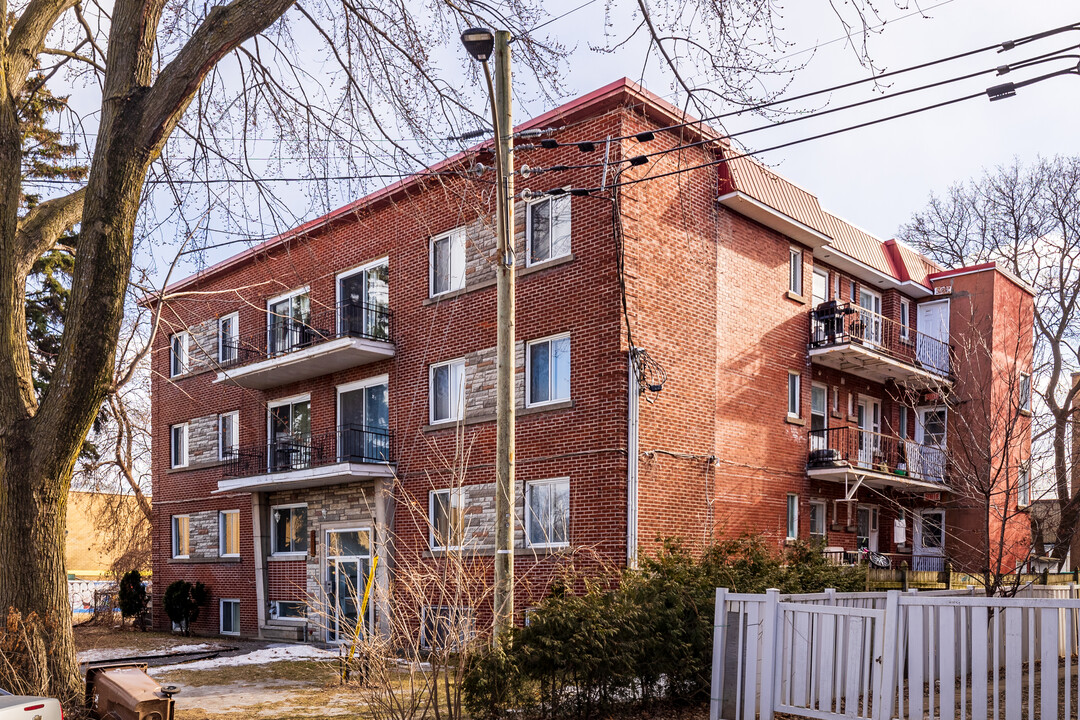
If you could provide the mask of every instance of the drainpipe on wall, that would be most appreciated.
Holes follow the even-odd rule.
[[[375,629],[383,638],[390,638],[389,606],[389,591],[393,550],[391,535],[389,530],[394,515],[392,487],[393,480],[377,479],[375,485],[375,553],[379,558],[373,591],[374,597],[369,600],[375,604]]]
[[[640,387],[636,364],[636,349],[631,348],[628,357],[628,426],[627,461],[627,566],[633,568],[637,566],[638,536],[638,468],[639,462],[638,429],[638,418]]]
[[[1074,400],[1074,407],[1072,413],[1071,434],[1070,471],[1070,496],[1080,491],[1080,397]],[[1080,559],[1080,533],[1074,532],[1070,547],[1069,570],[1076,570]],[[1080,371],[1070,375],[1074,387],[1080,384]]]
[[[266,534],[267,506],[265,493],[256,492],[251,494],[252,510],[252,529],[256,594],[256,602],[258,617],[258,637],[263,638],[263,630],[267,622],[268,609],[267,560],[267,552],[268,538]]]

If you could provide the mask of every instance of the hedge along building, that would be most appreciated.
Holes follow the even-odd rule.
[[[533,175],[518,184],[537,193],[701,167],[619,188],[617,207],[607,198],[562,194],[517,202],[517,512],[516,552],[518,616],[543,594],[552,572],[572,559],[599,567],[621,567],[675,535],[693,545],[750,531],[779,546],[791,538],[815,539],[845,562],[862,546],[933,568],[952,552],[944,419],[927,398],[965,373],[951,362],[949,329],[963,331],[936,279],[942,270],[894,241],[884,243],[821,210],[815,198],[747,157],[718,165],[726,145],[701,124],[665,130],[683,118],[678,110],[624,78],[519,126],[544,129],[559,143],[606,138],[591,157],[572,145],[522,150],[518,160],[535,168],[572,167]],[[333,641],[336,632],[305,618],[305,602],[356,615],[337,590],[344,583],[362,586],[376,554],[376,601],[365,623],[384,628],[401,555],[436,563],[450,551],[489,561],[493,554],[495,308],[492,186],[467,175],[415,175],[168,287],[154,356],[154,581],[202,580],[216,598],[194,630]],[[449,173],[490,161],[490,151],[481,146],[431,168]],[[996,324],[1004,295],[978,295],[972,302]],[[697,143],[618,172],[629,157],[678,147]],[[904,411],[897,388],[913,388],[921,402]],[[993,267],[982,270],[993,284],[1013,282]],[[421,627],[442,610],[416,607]],[[600,156],[609,166],[577,167]]]

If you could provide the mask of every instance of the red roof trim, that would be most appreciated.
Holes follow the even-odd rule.
[[[987,270],[994,270],[998,268],[995,262],[989,262],[977,265],[956,268],[928,274],[928,280],[935,280],[942,279],[957,275],[970,273]]]
[[[893,238],[882,243],[885,255],[892,269],[892,274],[901,282],[910,282],[911,278],[905,263],[900,253],[897,241]]]

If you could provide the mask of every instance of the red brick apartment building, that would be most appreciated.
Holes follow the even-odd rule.
[[[955,499],[949,484],[947,390],[961,384],[999,394],[997,375],[958,363],[956,339],[976,330],[1030,368],[1031,334],[1016,331],[1017,312],[1031,317],[1030,291],[994,266],[945,271],[895,241],[881,241],[821,209],[816,198],[749,158],[717,164],[728,146],[701,125],[662,129],[681,122],[677,108],[622,79],[519,126],[519,130],[557,128],[517,152],[517,167],[573,166],[519,177],[517,215],[517,571],[522,576],[553,567],[581,549],[613,565],[625,565],[669,536],[696,546],[715,538],[753,532],[780,546],[789,539],[815,540],[844,561],[865,547],[929,570],[956,561],[984,564],[962,533],[979,532],[979,508]],[[490,558],[493,553],[495,323],[493,185],[466,173],[411,177],[173,284],[153,357],[154,578],[160,589],[177,579],[202,580],[215,599],[194,630],[322,641],[335,636],[305,620],[305,602],[339,603],[336,588],[363,583],[376,554],[378,598],[367,622],[379,627],[394,578],[394,555],[407,549],[433,559],[452,548]],[[641,348],[667,375],[661,391],[643,387],[630,348]],[[610,198],[544,191],[598,186],[619,179],[618,225]],[[444,161],[433,170],[452,171],[490,162],[490,151],[480,148]],[[519,615],[543,587],[520,590]],[[691,144],[631,166],[628,158]],[[605,138],[591,153],[572,143]],[[702,166],[633,185],[629,180]]]

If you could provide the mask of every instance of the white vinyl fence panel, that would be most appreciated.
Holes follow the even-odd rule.
[[[1053,720],[1076,717],[1080,706],[1080,668],[1076,662],[1080,605],[1075,586],[1030,586],[1013,598],[990,598],[975,595],[973,590],[930,592],[833,593],[784,596],[774,589],[761,596],[717,591],[711,720],[750,720],[773,717],[776,712],[815,719],[852,718],[875,720],[935,718],[969,720]]]

